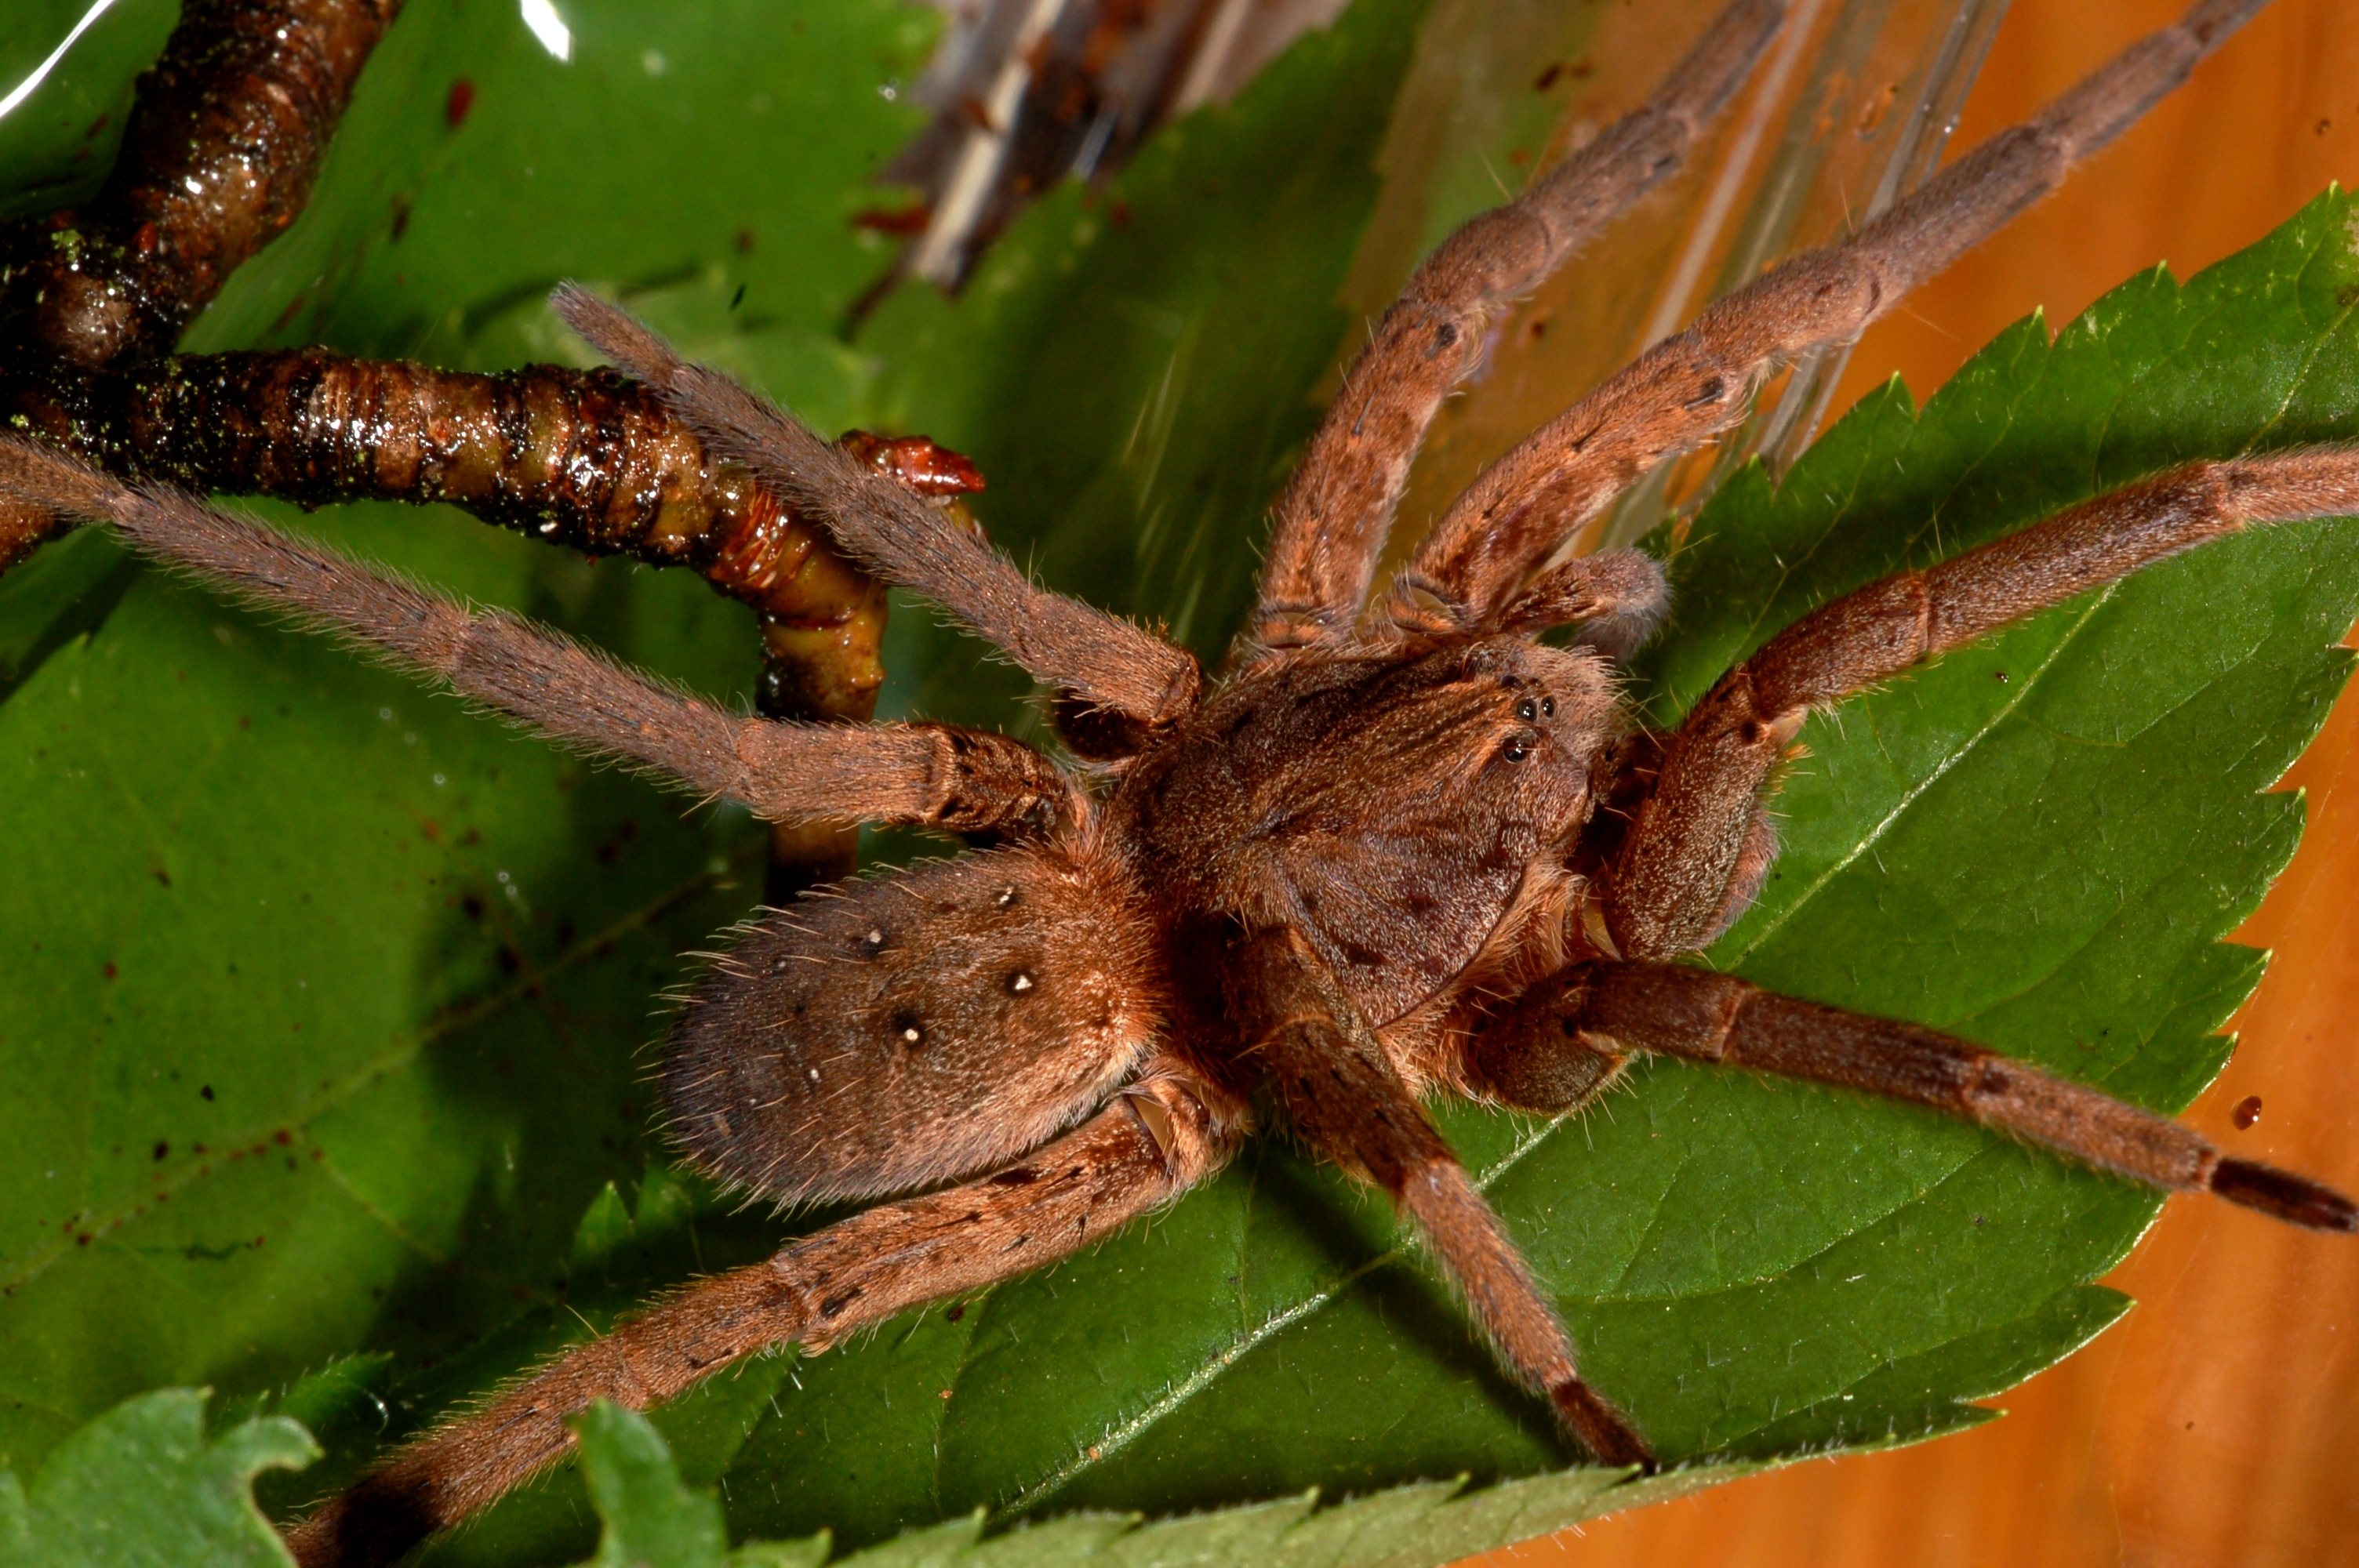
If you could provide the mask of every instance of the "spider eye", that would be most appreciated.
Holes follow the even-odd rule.
[[[1521,722],[1529,723],[1536,721],[1539,711],[1537,704],[1530,698],[1527,697],[1516,704],[1516,716]]]
[[[1529,756],[1530,747],[1520,738],[1507,741],[1501,751],[1502,759],[1510,763],[1519,763]]]
[[[1540,707],[1542,715],[1552,718],[1555,714],[1557,706],[1552,696],[1542,697]]]

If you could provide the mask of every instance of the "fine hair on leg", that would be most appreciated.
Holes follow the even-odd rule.
[[[552,296],[552,308],[580,335],[627,373],[647,384],[718,452],[743,463],[777,494],[822,516],[842,548],[886,580],[928,596],[1003,650],[1028,673],[1082,699],[1149,725],[1170,723],[1193,707],[1201,681],[1193,655],[1126,621],[1037,586],[1009,559],[908,492],[819,438],[798,419],[724,375],[683,361],[662,339],[617,307],[568,283]]]
[[[1503,1226],[1440,1135],[1351,1001],[1298,933],[1271,927],[1240,942],[1231,984],[1232,1007],[1245,1044],[1284,1104],[1292,1127],[1311,1148],[1387,1193],[1410,1216],[1506,1365],[1518,1379],[1548,1396],[1571,1434],[1605,1465],[1652,1466],[1653,1454],[1630,1423],[1579,1376],[1571,1336]]]
[[[1761,376],[1779,359],[1850,339],[2062,180],[2072,166],[2103,147],[2184,78],[2196,63],[2267,0],[2201,0],[2176,24],[2136,41],[2028,121],[1985,140],[1845,242],[1793,257],[1708,308],[1691,327],[1653,347],[1493,464],[1448,508],[1395,582],[1386,614],[1411,630],[1432,622],[1438,603],[1470,629],[1492,628],[1519,586],[1586,522],[1656,465],[1743,421]]]
[[[1839,599],[1788,627],[1717,682],[1669,739],[1653,790],[1638,806],[1609,886],[1606,925],[1624,957],[1663,957],[1700,949],[1730,915],[1727,895],[1766,791],[1809,709],[1825,707],[2043,609],[2251,524],[2359,514],[2359,449],[2326,447],[2184,466],[2097,498],[1921,571],[1902,571]]]
[[[1443,398],[1481,363],[1493,311],[1539,283],[1645,194],[1684,166],[1697,137],[1740,86],[1783,20],[1783,0],[1734,0],[1707,25],[1701,38],[1647,103],[1538,178],[1519,198],[1467,222],[1422,263],[1354,362],[1277,503],[1257,611],[1245,646],[1270,652],[1347,637],[1366,592],[1411,463]]]
[[[1669,594],[1661,565],[1639,550],[1619,549],[1572,557],[1540,574],[1502,615],[1502,632],[1535,633],[1560,625],[1578,625],[1581,641],[1619,660],[1647,642],[1669,609]]]
[[[2299,1226],[2334,1232],[2359,1232],[2359,1205],[2313,1181],[2270,1166],[2227,1157],[2198,1132],[2169,1119],[1942,1032],[1784,997],[1726,974],[1671,964],[1596,962],[1553,976],[1486,1025],[1473,1051],[1480,1083],[1578,1081],[1579,1071],[1549,1065],[1554,1057],[1660,1053],[1866,1090],[1976,1121],[2091,1165],[2169,1192],[2208,1192]]]
[[[974,1291],[1091,1246],[1209,1175],[1229,1158],[1235,1135],[1218,1101],[1180,1065],[1155,1065],[1093,1119],[994,1177],[867,1211],[787,1247],[768,1260],[697,1283],[607,1334],[565,1353],[488,1401],[396,1453],[386,1464],[290,1529],[287,1541],[302,1568],[383,1568],[428,1534],[462,1521],[568,1453],[575,1442],[567,1420],[601,1398],[636,1411],[661,1403],[750,1355],[790,1342],[813,1354],[915,1305]]]
[[[399,577],[223,512],[172,487],[128,485],[75,459],[19,438],[0,435],[0,492],[65,515],[110,525],[143,551],[251,602],[353,640],[401,668],[438,677],[457,692],[570,748],[618,760],[708,795],[735,797],[764,817],[787,821],[894,821],[966,830],[1041,831],[1078,809],[1071,784],[1045,756],[1005,736],[929,724],[853,726],[770,720],[731,714],[515,615],[468,608]]]

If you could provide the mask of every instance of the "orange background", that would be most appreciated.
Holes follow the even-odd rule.
[[[1893,1454],[1810,1463],[1476,1560],[1481,1568],[1898,1568],[2359,1564],[2359,1242],[2303,1233],[2221,1203],[2180,1198],[2109,1281],[2141,1303],[2093,1346],[1995,1401],[2012,1413],[1973,1433]],[[1852,362],[1838,410],[1897,370],[1922,397],[2003,326],[2038,306],[2055,327],[2139,268],[2167,260],[2182,277],[2261,237],[2331,181],[2359,181],[2359,5],[2350,0],[2279,0],[2201,68],[2189,84],[2048,200],[1870,332]],[[2286,782],[2309,790],[2311,825],[2294,865],[2239,935],[2277,956],[2237,1023],[2239,1054],[2187,1119],[2230,1152],[2290,1166],[2359,1192],[2359,1053],[2352,1027],[2359,989],[2359,687]],[[1951,146],[1961,149],[2029,113],[2130,39],[2173,19],[2184,0],[2015,0]],[[2257,1126],[2237,1130],[2229,1108],[2252,1094],[2265,1102]]]

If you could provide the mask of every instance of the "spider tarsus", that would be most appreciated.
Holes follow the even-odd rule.
[[[2315,1181],[2258,1162],[2223,1157],[2211,1173],[2208,1190],[2230,1201],[2307,1228],[2341,1233],[2359,1233],[2359,1204]]]
[[[1603,1465],[1637,1468],[1642,1474],[1653,1474],[1660,1467],[1650,1447],[1620,1412],[1583,1380],[1577,1377],[1561,1380],[1548,1390],[1552,1404],[1568,1428]]]

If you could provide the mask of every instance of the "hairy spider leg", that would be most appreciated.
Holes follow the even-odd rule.
[[[1744,81],[1784,18],[1782,0],[1733,0],[1647,103],[1536,180],[1519,198],[1467,222],[1422,263],[1349,371],[1277,503],[1259,600],[1243,647],[1257,653],[1347,641],[1364,602],[1411,462],[1443,398],[1481,363],[1493,312],[1539,282],[1646,193],[1683,166],[1699,135]]]
[[[2324,1231],[2359,1232],[2359,1205],[2317,1183],[2263,1164],[2230,1158],[2192,1130],[2091,1088],[2071,1083],[1948,1033],[1780,996],[1728,975],[1673,964],[1596,962],[1575,967],[1540,984],[1483,1029],[1470,1053],[1471,1076],[1510,1102],[1536,1111],[1567,1108],[1545,1086],[1576,1086],[1600,1070],[1575,1065],[1585,1056],[1614,1066],[1625,1053],[1663,1053],[1862,1089],[1964,1117],[2090,1164],[2169,1192],[2209,1192],[2290,1223]]]
[[[1721,921],[1777,768],[1810,708],[1822,708],[2032,613],[2250,524],[2359,514],[2359,449],[2329,447],[2183,466],[2095,499],[1922,571],[1901,571],[1835,600],[1788,627],[1722,677],[1668,739],[1655,788],[1638,806],[1606,892],[1605,925],[1621,957],[1656,959],[1701,949]]]
[[[1193,655],[1129,622],[1037,585],[1003,555],[908,492],[818,438],[792,416],[717,372],[685,362],[662,339],[617,307],[568,283],[554,293],[551,306],[582,337],[628,373],[654,387],[676,415],[704,437],[714,450],[742,463],[777,493],[824,516],[839,545],[886,580],[928,596],[1007,653],[1027,672],[1095,706],[1153,727],[1170,723],[1194,708],[1201,679]]]
[[[491,1400],[407,1447],[349,1490],[325,1502],[287,1535],[302,1568],[381,1568],[429,1534],[462,1521],[565,1454],[575,1442],[566,1420],[602,1398],[636,1411],[665,1401],[744,1357],[788,1343],[816,1352],[916,1305],[983,1289],[1093,1244],[1217,1171],[1234,1149],[1234,1109],[1182,1065],[1158,1061],[1093,1119],[995,1176],[867,1211],[786,1247],[766,1261],[701,1281],[605,1335],[567,1352]]]
[[[2201,0],[2177,23],[2132,44],[2033,118],[1984,142],[1845,242],[1794,257],[1712,305],[1688,330],[1658,343],[1495,462],[1451,504],[1395,580],[1386,613],[1407,629],[1430,626],[1440,605],[1469,630],[1495,629],[1521,586],[1576,530],[1650,469],[1742,421],[1760,378],[1776,360],[1850,339],[2062,180],[2072,166],[2103,147],[2186,78],[2191,68],[2267,0]]]
[[[1358,1010],[1298,931],[1273,926],[1239,942],[1229,979],[1231,1006],[1243,1048],[1275,1089],[1294,1129],[1317,1152],[1381,1189],[1410,1215],[1509,1370],[1549,1399],[1571,1433],[1605,1465],[1652,1466],[1652,1452],[1630,1423],[1579,1375],[1571,1337],[1498,1218],[1430,1121]]]
[[[142,550],[249,600],[353,639],[403,668],[440,678],[460,693],[567,746],[625,762],[712,796],[729,795],[775,821],[903,822],[961,831],[1041,831],[1079,810],[1071,784],[1048,758],[1008,737],[939,724],[831,725],[763,719],[733,714],[625,666],[552,631],[503,612],[473,610],[324,546],[295,540],[166,486],[130,486],[73,458],[15,437],[0,435],[0,492],[60,514],[112,525]]]
[[[1506,633],[1538,633],[1557,626],[1579,623],[1582,640],[1618,659],[1648,641],[1670,605],[1662,566],[1642,551],[1620,548],[1571,557],[1541,573],[1502,615],[1500,630]]]

